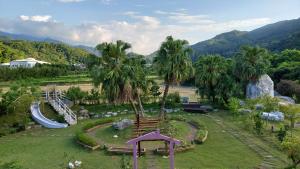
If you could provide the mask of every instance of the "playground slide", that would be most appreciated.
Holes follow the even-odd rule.
[[[39,103],[33,103],[30,108],[31,110],[31,114],[33,119],[38,123],[47,128],[66,128],[68,125],[64,123],[59,123],[55,121],[53,121],[49,119],[44,116],[43,115],[40,110],[39,105]]]

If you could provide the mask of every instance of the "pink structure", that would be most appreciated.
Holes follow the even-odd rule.
[[[126,143],[133,145],[133,160],[134,164],[133,165],[133,169],[138,169],[137,156],[137,145],[142,141],[159,141],[157,140],[168,142],[169,144],[169,153],[170,165],[170,169],[174,169],[174,146],[180,144],[180,141],[164,135],[160,134],[159,130],[157,130],[138,137],[130,140]]]

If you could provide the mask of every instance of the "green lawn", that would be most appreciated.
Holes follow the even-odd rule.
[[[68,159],[74,159],[83,161],[84,167],[86,169],[115,169],[119,168],[120,156],[111,156],[107,155],[102,151],[97,151],[91,152],[77,145],[74,141],[74,135],[82,126],[87,121],[65,129],[36,129],[0,138],[0,161],[2,162],[17,161],[26,168],[33,169],[53,169],[62,168],[61,164],[67,164]],[[199,121],[208,127],[209,135],[207,141],[202,145],[197,145],[195,149],[191,151],[183,153],[179,153],[175,155],[176,167],[178,169],[205,168],[253,168],[259,164],[262,160],[258,155],[230,134],[225,131],[211,119],[205,116],[199,115],[187,115],[187,117]],[[165,159],[160,156],[155,156],[155,159],[159,168],[163,169],[168,168],[168,159]],[[142,157],[139,161],[141,168],[146,167],[147,157]],[[112,130],[107,128],[107,135],[111,135]],[[125,139],[119,141],[121,142],[125,141]]]

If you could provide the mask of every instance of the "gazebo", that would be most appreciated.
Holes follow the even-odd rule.
[[[164,141],[169,143],[169,153],[170,165],[170,169],[174,169],[174,146],[180,144],[180,141],[176,139],[160,134],[160,132],[161,131],[157,130],[138,137],[130,140],[126,143],[133,146],[133,160],[134,164],[133,165],[133,169],[138,169],[137,156],[137,144],[138,146],[141,141]]]

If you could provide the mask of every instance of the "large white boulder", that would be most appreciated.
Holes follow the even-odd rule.
[[[247,85],[247,87],[246,94],[247,98],[251,98],[251,99],[260,97],[266,95],[273,97],[274,97],[274,83],[270,77],[266,74],[264,75],[262,75],[257,82],[252,82]]]

